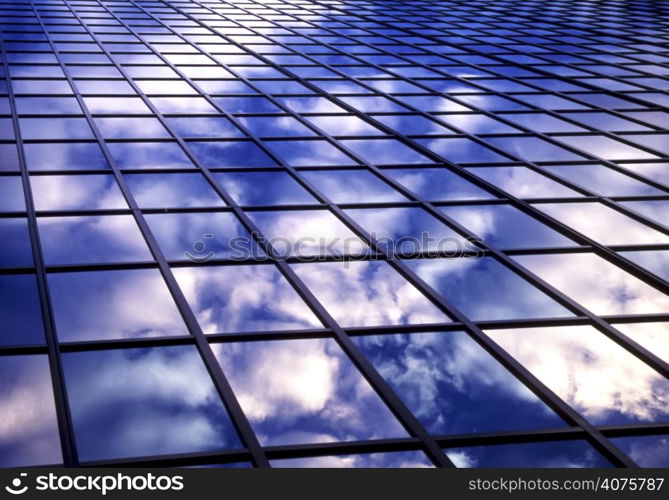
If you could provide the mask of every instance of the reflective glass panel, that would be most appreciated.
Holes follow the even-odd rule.
[[[264,205],[315,204],[319,202],[312,196],[292,177],[286,172],[231,172],[215,173],[214,176],[224,189],[238,204],[250,206],[255,205]]]
[[[117,209],[128,208],[120,189],[112,175],[41,175],[32,176],[30,180],[36,210],[78,210]]]
[[[0,314],[3,326],[0,332],[0,346],[41,344],[45,342],[40,304],[38,293],[36,277],[28,274],[9,274],[0,276]]]
[[[214,344],[213,349],[261,443],[267,445],[316,443],[406,436],[406,432],[333,339],[305,339],[296,340]]]
[[[200,452],[236,448],[241,446],[225,409],[197,350],[191,346],[164,347],[67,353],[63,355],[65,378],[79,456],[81,460],[101,460],[137,456]]]

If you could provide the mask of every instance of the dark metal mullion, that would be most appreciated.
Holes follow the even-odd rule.
[[[257,466],[266,468],[269,464],[252,429],[237,400],[208,342],[186,300],[156,240],[152,233],[122,175],[106,145],[84,101],[66,67],[63,63],[53,42],[49,39],[52,48],[74,92],[78,102],[85,114],[88,122],[93,131],[118,183],[126,201],[132,210],[134,218],[144,238],[157,262],[162,275],[190,333],[194,337],[196,346],[218,392],[230,415],[233,424],[239,433],[244,443],[250,451]],[[81,24],[88,32],[87,25]],[[36,13],[40,22],[42,18]]]
[[[63,462],[64,467],[78,467],[78,460],[74,433],[66,386],[62,366],[62,358],[55,329],[55,325],[45,266],[45,262],[41,246],[30,182],[30,178],[24,151],[9,69],[9,65],[6,59],[4,43],[0,36],[0,50],[7,88],[21,176],[27,215],[30,243],[33,256],[35,274],[45,338],[56,417]]]
[[[453,465],[441,451],[431,437],[409,410],[403,404],[373,367],[324,308],[318,303],[316,299],[301,281],[287,263],[282,261],[277,261],[276,264],[279,269],[326,326],[332,330],[343,349],[347,353],[394,413],[406,428],[421,439],[432,459],[436,464],[447,467]],[[261,233],[252,221],[226,192],[216,184],[208,169],[202,165],[185,149],[192,161],[201,168],[203,173],[214,187],[216,191],[232,209],[239,219],[257,240],[263,249],[268,255],[272,255],[272,247],[262,238],[257,238]],[[171,131],[168,124],[164,124],[167,128],[178,141],[178,136]],[[158,111],[152,109],[158,117],[162,116]]]

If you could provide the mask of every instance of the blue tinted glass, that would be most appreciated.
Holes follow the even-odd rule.
[[[339,324],[346,327],[437,323],[450,322],[450,318],[439,309],[385,262],[375,261],[356,262],[304,263],[292,265],[296,273]]]
[[[82,110],[77,101],[74,97],[21,97],[16,99],[16,105],[18,113],[23,114],[82,114]]]
[[[449,161],[457,163],[476,163],[499,162],[507,162],[509,159],[469,139],[461,138],[445,138],[441,139],[420,139],[416,141],[420,144]]]
[[[200,207],[208,207],[223,206],[224,202],[200,173],[171,173],[169,174],[126,174],[124,178],[139,207],[143,208]]]
[[[96,118],[95,122],[101,133],[105,139],[140,138],[160,138],[171,137],[167,131],[156,118],[135,118],[125,117],[121,118],[115,117],[107,118]]]
[[[407,201],[408,199],[372,173],[366,170],[317,170],[315,171],[302,171],[301,175],[327,197],[335,203],[354,203],[363,200],[367,202],[380,202]]]
[[[20,167],[17,148],[15,144],[0,144],[0,171],[18,171]],[[31,145],[23,147],[26,148],[35,145]]]
[[[134,270],[123,270],[48,274],[48,281],[58,339],[62,342],[152,337],[174,335],[187,335],[188,331],[178,311],[158,270],[152,269],[138,269]],[[78,294],[72,294],[71,290],[78,290]]]
[[[473,249],[463,237],[421,208],[408,207],[406,208],[351,209],[345,212],[374,238],[378,240],[381,247],[394,254],[410,254],[423,251],[438,251],[459,254],[468,249]]]
[[[659,276],[663,279],[669,281],[669,253],[665,250],[651,250],[647,251],[640,251],[620,252],[620,254],[644,268]]]
[[[83,461],[139,456],[209,451],[240,447],[240,442],[199,354],[194,347],[185,346],[69,353],[63,355],[65,378],[79,456]]]
[[[125,115],[142,114],[151,114],[150,108],[143,102],[141,98],[135,97],[85,97],[84,102],[89,111],[94,114],[121,114]]]
[[[525,167],[477,167],[467,169],[479,177],[514,196],[524,198],[578,197],[583,195],[561,184]]]
[[[590,326],[574,326],[570,327],[551,327],[485,331],[490,337],[561,398],[594,424],[601,425],[632,424],[646,422],[665,422],[669,417],[666,401],[669,396],[669,380],[619,345]]]
[[[577,246],[576,243],[533,218],[533,217],[509,205],[469,205],[465,206],[457,206],[441,207],[440,211],[456,221],[480,237],[487,243],[496,247],[505,249],[520,248],[543,247]]]
[[[520,159],[530,161],[559,161],[578,160],[583,158],[581,156],[549,143],[542,139],[534,137],[507,137],[503,138],[487,138],[486,141]]]
[[[296,340],[216,344],[212,347],[262,445],[297,444],[397,437],[405,437],[406,433],[389,410],[333,340],[329,339]]]
[[[32,175],[30,181],[36,210],[83,210],[106,209],[117,209],[128,208],[118,185],[112,175]]]
[[[108,146],[114,160],[119,168],[188,168],[193,166],[182,149],[175,143],[168,143],[157,142],[153,143],[110,143]]]
[[[316,317],[302,301],[279,271],[272,265],[201,267],[175,268],[173,272],[192,309],[205,333],[274,331],[318,328],[322,326]]]
[[[109,215],[104,216],[58,217],[44,217],[38,218],[38,227],[45,260],[48,265],[117,262],[148,261],[153,259],[133,217],[128,215]]]
[[[414,260],[406,260],[406,264],[448,301],[473,320],[495,320],[521,318],[559,317],[572,316],[570,312],[499,262],[488,256],[478,260],[470,258]]]
[[[18,467],[40,465],[59,465],[62,460],[53,394],[51,383],[48,359],[46,355],[25,355],[21,356],[0,356],[0,404],[3,414],[3,430],[0,442],[0,467]]]
[[[44,343],[44,335],[36,279],[34,275],[0,275],[0,314],[2,318],[3,326],[0,336],[0,345],[24,345]]]
[[[380,140],[345,140],[341,141],[346,147],[350,148],[353,152],[372,164],[382,165],[395,164],[433,163],[433,161],[398,141],[390,139],[382,139]]]
[[[572,147],[608,160],[643,159],[656,159],[660,155],[653,154],[604,136],[594,135],[574,136],[561,136],[558,140]],[[629,138],[636,142],[640,142],[643,136],[635,135]],[[666,144],[666,137],[656,136],[659,140],[659,144]],[[560,158],[556,156],[553,160],[572,159],[568,157]]]
[[[224,142],[189,142],[188,146],[198,160],[203,166],[208,168],[225,167],[270,167],[276,165],[274,161],[262,150],[255,144],[249,141]]]
[[[21,267],[33,265],[33,259],[27,219],[23,218],[0,218],[0,239],[3,243],[0,247],[0,267]]]
[[[497,120],[482,114],[450,114],[448,115],[440,115],[439,119],[456,128],[472,134],[512,133],[520,131]]]
[[[13,125],[13,121],[8,118],[0,118],[0,140],[14,140],[15,138],[14,130]]]
[[[319,203],[316,199],[312,196],[292,177],[287,172],[227,172],[214,174],[214,176],[228,194],[240,205],[271,205],[306,204]]]
[[[366,253],[369,247],[346,226],[330,212],[325,210],[290,210],[288,211],[273,211],[251,212],[249,216],[263,234],[272,244],[277,255],[282,257],[293,256],[307,257],[322,255],[360,255]]]
[[[405,451],[403,452],[388,452],[364,454],[323,456],[272,460],[271,464],[273,468],[432,468],[432,464],[423,452],[419,451]]]
[[[450,332],[383,335],[354,337],[355,342],[430,433],[437,435],[562,427],[567,425],[541,401],[464,332]]]
[[[30,170],[56,170],[79,169],[103,169],[108,168],[108,164],[98,144],[96,143],[60,143],[58,144],[24,144],[27,165]]]
[[[657,195],[664,194],[664,192],[640,181],[600,164],[593,165],[570,165],[548,166],[543,168],[573,183],[581,186],[596,193],[606,196],[632,196]]]
[[[267,99],[263,97],[221,97],[213,99],[217,104],[226,111],[230,113],[269,113],[280,112],[281,110]]]
[[[231,123],[227,118],[221,117],[181,117],[177,118],[168,118],[167,121],[176,133],[183,137],[198,137],[225,138],[242,137],[245,135]]]
[[[658,436],[637,436],[617,438],[611,438],[611,440],[616,446],[622,450],[641,467],[656,468],[669,468],[669,438],[665,435]]]
[[[19,121],[23,139],[93,139],[93,133],[85,118],[20,118]]]
[[[248,129],[253,134],[260,137],[278,137],[301,136],[312,136],[316,134],[296,119],[290,116],[280,116],[278,117],[244,117],[240,118],[240,123]]]
[[[667,220],[669,220],[669,201],[659,200],[644,200],[642,201],[637,201],[621,202],[621,204],[649,218],[658,222],[663,223]]]
[[[201,97],[155,97],[150,99],[160,113],[166,114],[170,113],[179,114],[206,113],[217,113],[217,109],[208,102],[208,101]]]
[[[246,230],[232,213],[224,213],[207,212],[199,213],[147,214],[145,217],[163,253],[168,260],[188,260],[196,262],[201,262],[213,259],[230,259],[239,260],[264,256],[264,252],[252,243],[250,233]]]
[[[306,118],[323,131],[328,134],[335,136],[349,136],[384,135],[383,132],[358,117],[352,116],[310,116]]]
[[[545,113],[515,113],[513,114],[503,115],[504,118],[520,126],[536,132],[543,133],[574,132],[584,132],[586,129],[570,123]]]
[[[484,199],[494,198],[494,196],[451,171],[444,168],[412,168],[410,169],[387,169],[384,173],[415,193],[420,197],[429,201]]]
[[[2,176],[0,179],[0,211],[21,211],[25,210],[25,203],[21,177],[17,176]]]
[[[349,165],[354,165],[357,163],[328,142],[319,140],[303,141],[298,141],[267,141],[265,144],[276,154],[289,165],[294,166],[326,166]]]
[[[610,463],[603,457],[586,441],[559,441],[544,443],[527,443],[454,448],[450,448],[445,450],[448,457],[460,468],[496,468],[505,467],[544,468],[578,468],[611,467]]]

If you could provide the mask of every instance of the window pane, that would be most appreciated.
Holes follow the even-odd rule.
[[[21,356],[0,356],[0,405],[3,415],[3,424],[0,442],[0,467],[21,467],[39,465],[56,465],[62,462],[54,399],[47,356],[41,355],[25,355]]]
[[[125,180],[140,208],[207,207],[225,206],[225,204],[212,187],[200,173],[171,173],[169,174],[125,174]]]
[[[230,196],[240,205],[250,206],[255,205],[261,206],[299,204],[315,204],[319,202],[292,177],[287,172],[225,172],[213,174],[216,179]]]
[[[41,344],[45,343],[40,302],[38,294],[36,277],[32,275],[14,274],[16,275],[0,275],[0,315],[2,319],[3,327],[0,333],[0,346],[20,345]]]
[[[371,203],[376,202],[409,201],[409,200],[378,177],[366,170],[318,170],[301,172],[302,176],[326,196],[335,203],[354,203],[362,201]]]
[[[669,417],[669,409],[666,404],[669,393],[669,381],[623,348],[590,326],[578,326],[508,330],[493,330],[485,332],[553,391],[593,423],[599,425],[627,424],[666,421]]]
[[[471,199],[489,199],[495,197],[491,194],[449,170],[442,168],[413,168],[411,169],[387,169],[384,173],[415,193],[420,197],[429,201],[466,200]]]
[[[520,318],[562,317],[572,315],[570,312],[502,264],[490,257],[486,257],[478,260],[472,258],[407,260],[406,264],[449,302],[473,320],[498,320]]]
[[[385,262],[372,261],[352,262],[312,263],[296,264],[292,266],[296,273],[339,324],[345,327],[391,325],[436,323],[451,322],[450,318],[442,312],[415,288]]]
[[[323,456],[272,460],[271,464],[273,468],[432,468],[432,464],[423,452],[419,451],[404,451],[402,452],[388,452],[364,454]]]
[[[641,467],[656,468],[669,468],[669,438],[664,434],[659,436],[636,436],[630,437],[612,438],[611,441],[628,455]]]
[[[38,176],[32,176],[30,180],[36,210],[78,210],[117,209],[128,208],[116,181],[112,175],[42,175]]]
[[[610,463],[603,457],[586,441],[557,441],[559,442],[510,444],[472,447],[449,448],[444,451],[458,468],[498,468],[502,467],[553,468],[578,468],[611,467]]]
[[[563,427],[567,425],[541,401],[464,332],[449,332],[383,335],[353,337],[355,341],[381,374],[426,428],[434,435],[475,433],[498,431]]]
[[[27,218],[0,218],[0,239],[3,243],[0,247],[0,267],[4,268],[17,267],[33,266],[33,258]]]
[[[273,265],[245,265],[247,266],[199,267],[176,268],[172,271],[205,333],[249,332],[322,328],[321,323],[299,297],[279,271]]]
[[[374,439],[389,437],[405,437],[406,433],[389,410],[333,340],[329,339],[296,340],[216,344],[212,347],[262,445],[297,444]]]
[[[132,349],[69,353],[63,355],[65,378],[79,456],[81,460],[97,460],[139,456],[211,451],[240,447],[240,442],[199,354],[193,346],[174,346],[143,349]]]
[[[62,217],[42,217],[37,219],[43,251],[47,265],[145,261],[153,259],[133,217],[128,215],[112,215],[108,216]]]
[[[187,335],[188,331],[159,272],[154,269],[106,271],[48,274],[48,280],[55,322],[59,341],[64,342],[129,338],[138,338],[173,335]],[[72,294],[71,290],[78,290],[78,294]]]

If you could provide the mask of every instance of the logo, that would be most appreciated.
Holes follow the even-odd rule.
[[[28,475],[25,473],[20,473],[20,477],[12,479],[11,486],[5,486],[6,491],[14,495],[20,495],[24,493],[28,490],[28,486],[23,486],[21,489],[22,482],[22,478]]]

